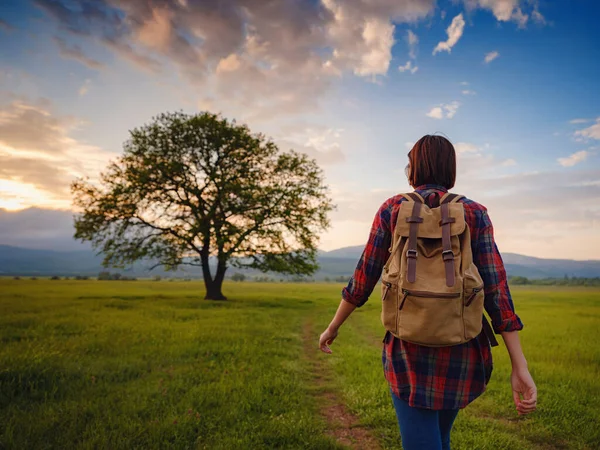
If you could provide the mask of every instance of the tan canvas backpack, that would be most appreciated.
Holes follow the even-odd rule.
[[[403,194],[404,200],[400,207],[390,250],[390,256],[384,267],[382,278],[382,322],[386,329],[399,338],[417,344],[434,347],[461,344],[477,336],[484,329],[493,346],[498,344],[484,314],[484,283],[473,260],[469,227],[465,220],[463,204],[457,201],[463,197],[455,194],[446,194],[439,200],[439,206],[430,208],[418,193]]]

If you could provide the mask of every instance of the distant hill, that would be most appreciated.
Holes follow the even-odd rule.
[[[85,275],[95,276],[102,270],[116,271],[132,276],[145,277],[155,275],[201,277],[200,268],[186,268],[175,272],[168,272],[159,267],[150,272],[151,262],[140,262],[127,269],[106,269],[101,266],[102,258],[90,250],[64,251],[38,250],[4,245],[0,245],[0,275],[17,276],[50,276],[54,275],[65,276]],[[508,274],[512,276],[522,276],[534,279],[543,278],[574,277],[600,277],[600,261],[580,261],[536,258],[512,253],[503,253],[503,257]],[[363,246],[352,246],[325,252],[321,251],[318,258],[321,268],[313,278],[319,279],[351,276],[363,250]],[[227,275],[240,271],[250,276],[259,275],[259,271],[230,268]],[[284,278],[277,274],[269,274],[275,278]]]
[[[502,253],[502,257],[509,276],[522,276],[535,279],[544,278],[555,278],[562,277],[566,275],[570,277],[596,277],[600,276],[600,260],[579,261],[564,259],[546,259],[533,257],[512,253]],[[335,265],[342,265],[341,261],[345,260],[351,267],[356,264],[362,253],[364,246],[352,246],[321,253],[321,261],[326,267],[330,260],[336,260]]]

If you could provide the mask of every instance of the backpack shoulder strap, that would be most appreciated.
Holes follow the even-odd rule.
[[[403,194],[404,197],[408,199],[410,198],[412,201],[420,203],[424,203],[424,200],[422,196],[416,192],[413,192],[409,193]]]
[[[404,220],[409,223],[409,234],[407,246],[407,281],[413,284],[416,280],[416,262],[418,253],[417,250],[417,245],[418,225],[423,222],[423,218],[421,216],[421,211],[423,204],[423,199],[418,193],[410,193],[408,194],[413,200],[412,215]]]
[[[442,198],[440,201],[440,206],[441,204],[450,203],[455,203],[459,201],[461,199],[465,197],[462,195],[450,193],[446,193]]]

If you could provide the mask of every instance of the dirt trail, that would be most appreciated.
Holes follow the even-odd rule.
[[[334,438],[338,443],[357,450],[378,450],[382,448],[369,430],[359,424],[359,419],[348,411],[343,402],[329,385],[330,374],[323,360],[318,357],[318,338],[311,321],[307,320],[303,329],[304,352],[309,365],[310,371],[315,387],[315,396],[320,407],[320,412],[326,421],[327,425],[326,433]]]

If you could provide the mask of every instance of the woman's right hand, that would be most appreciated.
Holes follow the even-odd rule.
[[[319,344],[319,348],[325,353],[331,354],[332,352],[329,346],[334,340],[338,334],[338,330],[334,329],[330,326],[320,335]]]
[[[514,402],[519,415],[523,415],[535,411],[537,403],[537,388],[526,366],[523,368],[513,368],[511,376],[511,382]]]

